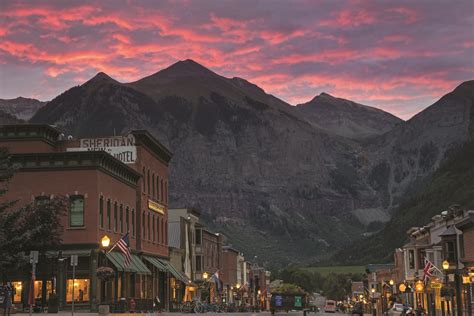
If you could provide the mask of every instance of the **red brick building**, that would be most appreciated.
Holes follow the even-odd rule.
[[[100,302],[114,304],[122,298],[134,298],[144,310],[151,306],[153,297],[159,296],[162,302],[168,302],[169,278],[176,278],[168,260],[167,208],[168,204],[168,163],[173,155],[145,130],[133,131],[126,135],[91,139],[66,139],[59,130],[47,125],[36,125],[24,124],[0,126],[0,146],[7,147],[18,170],[10,181],[8,194],[2,198],[9,200],[18,200],[18,206],[61,195],[67,197],[70,203],[68,214],[60,219],[64,228],[61,248],[48,251],[44,262],[40,262],[35,287],[35,297],[44,305],[51,293],[57,293],[61,307],[67,307],[73,299],[79,307],[94,310]],[[111,238],[111,246],[128,232],[133,256],[131,266],[125,266],[122,254],[116,251],[104,255],[99,246],[100,239],[106,235]],[[11,275],[16,290],[15,300],[18,305],[25,302],[28,275]],[[114,268],[116,275],[114,281],[105,283],[98,280],[95,271],[100,265],[108,265]],[[79,255],[76,277],[73,282],[69,261],[72,254]],[[72,298],[72,286],[76,291]]]

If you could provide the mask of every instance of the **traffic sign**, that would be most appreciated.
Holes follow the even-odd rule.
[[[78,255],[71,255],[71,266],[77,266],[78,264]]]

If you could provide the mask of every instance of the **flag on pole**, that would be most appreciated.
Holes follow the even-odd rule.
[[[435,270],[440,271],[431,261],[426,258],[424,259],[425,265],[423,271],[424,276],[423,277],[423,281],[426,287]]]
[[[219,291],[221,287],[221,283],[219,275],[219,270],[218,270],[210,277],[209,281],[211,281],[215,283],[216,283],[217,287],[217,288]]]
[[[131,257],[131,253],[129,239],[129,234],[127,233],[118,241],[114,247],[117,246],[124,256],[124,259],[125,267],[129,267],[131,263],[132,258]]]

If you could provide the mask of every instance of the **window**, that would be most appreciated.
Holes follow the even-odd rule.
[[[120,231],[122,234],[124,229],[123,216],[123,204],[120,204]]]
[[[152,233],[153,237],[153,242],[157,241],[156,240],[156,230],[155,221],[155,217],[153,214],[152,221],[152,225],[153,235]]]
[[[89,289],[90,291],[89,282],[90,284],[89,279],[69,279],[67,280],[66,293],[66,300],[69,304],[74,298],[74,302],[78,302],[80,303],[89,301]],[[74,297],[73,294],[73,286],[74,288]]]
[[[408,254],[409,268],[410,269],[415,269],[415,263],[414,254],[414,250],[409,250]]]
[[[111,230],[111,201],[109,198],[107,201],[107,229],[110,230]]]
[[[156,180],[156,188],[157,192],[156,199],[159,200],[160,194],[160,188],[159,183],[160,185],[160,179],[159,175],[157,175]]]
[[[100,196],[99,203],[99,222],[100,228],[104,228],[104,217],[103,219],[104,213],[104,200],[103,196]]]
[[[167,231],[168,227],[167,222],[165,219],[164,226],[164,236],[165,236],[164,240],[165,238],[164,242],[167,246],[168,244],[168,236]]]
[[[50,201],[50,198],[47,196],[38,196],[34,198],[36,199],[35,200],[34,202],[35,206],[40,206],[44,205]]]
[[[83,196],[72,196],[70,199],[70,214],[69,219],[70,223],[70,227],[80,227],[84,226],[84,200]]]
[[[118,230],[118,204],[116,201],[114,204],[114,232],[117,232]]]
[[[168,184],[166,181],[164,185],[165,190],[164,195],[164,203],[167,204],[168,200]]]
[[[147,187],[148,191],[147,192],[149,196],[150,193],[150,172],[148,169],[147,174]]]
[[[163,219],[160,219],[160,223],[161,235],[161,241],[163,244],[164,238],[164,230],[163,223]]]
[[[419,269],[423,269],[425,265],[424,262],[426,256],[426,252],[425,249],[420,249],[418,253],[418,259],[419,263],[418,267]]]
[[[202,271],[202,256],[198,255],[196,255],[195,260],[196,261],[195,264],[196,271]]]
[[[463,259],[465,258],[464,247],[465,249],[464,244],[464,236],[465,235],[461,234],[459,236],[459,244],[460,254],[460,258]]]
[[[128,233],[130,232],[129,217],[129,208],[127,205],[126,210],[126,232]]]
[[[150,213],[148,213],[148,220],[147,224],[148,236],[148,240],[151,240],[151,236],[150,225]]]
[[[143,212],[142,217],[142,225],[143,235],[143,239],[146,239],[146,225],[145,220],[146,222],[145,212]]]
[[[155,183],[155,175],[153,172],[152,179],[152,195],[155,199],[156,198]]]
[[[456,260],[455,241],[447,241],[445,244],[446,256],[447,260],[451,263],[455,263],[456,261]]]
[[[161,189],[160,187],[161,192],[160,201],[163,202],[163,198],[165,197],[163,197],[164,191],[164,183],[162,178],[161,180]]]
[[[132,236],[135,236],[135,211],[136,210],[132,209]]]
[[[160,229],[159,226],[159,216],[157,216],[156,221],[156,225],[157,235],[158,243],[161,243]]]
[[[146,175],[145,167],[143,167],[142,177],[143,187],[143,192],[146,192],[146,183],[145,179]]]
[[[200,229],[196,229],[195,231],[196,245],[201,245],[202,243],[202,230]]]

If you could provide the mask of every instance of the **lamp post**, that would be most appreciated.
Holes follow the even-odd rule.
[[[444,296],[444,301],[442,301],[442,314],[444,315],[445,313],[444,302],[446,302],[447,315],[450,316],[450,308],[448,298],[450,295],[448,287],[448,272],[450,265],[448,260],[444,260],[442,264],[442,266],[444,273],[444,284],[445,288],[443,292]]]
[[[372,298],[372,312],[373,316],[376,316],[377,314],[376,308],[375,293],[375,288],[371,288]]]
[[[107,267],[107,256],[106,258],[107,251],[110,246],[110,238],[106,235],[105,235],[101,238],[100,243],[100,247],[102,252],[104,256],[102,264],[106,267]],[[107,278],[107,276],[103,281],[101,288],[101,293],[100,301],[101,305],[105,299],[106,294]]]

